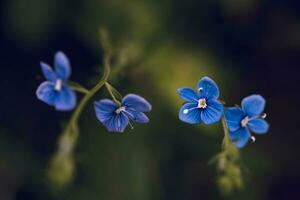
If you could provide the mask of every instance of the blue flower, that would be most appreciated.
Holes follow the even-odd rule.
[[[251,131],[257,134],[264,134],[268,131],[269,127],[268,123],[263,119],[267,116],[263,112],[265,105],[265,100],[262,96],[258,95],[251,95],[243,99],[241,104],[243,108],[235,107],[231,107],[225,110],[225,116],[230,138],[237,147],[241,148],[245,146],[248,142],[250,138],[255,142],[255,137],[250,135],[250,131]]]
[[[219,96],[219,91],[218,87],[214,81],[207,77],[203,77],[198,83],[198,91],[196,92],[190,88],[178,88],[178,92],[181,98],[186,101],[184,105],[181,108],[179,112],[179,118],[184,122],[192,124],[198,124],[203,122],[205,124],[211,124],[215,123],[219,121],[222,115],[223,111],[223,105],[217,100]]]
[[[48,64],[41,62],[41,69],[43,74],[46,79],[46,81],[40,84],[36,92],[37,98],[51,106],[54,106],[56,110],[62,111],[66,111],[70,110],[74,108],[76,104],[76,97],[75,93],[66,83],[71,73],[70,63],[68,59],[65,54],[61,52],[57,52],[54,59],[55,71],[51,68]]]
[[[106,127],[108,131],[113,132],[123,132],[127,126],[130,122],[128,121],[132,120],[139,123],[145,123],[149,122],[148,117],[143,113],[151,111],[151,105],[145,99],[140,96],[133,94],[128,94],[123,98],[120,107],[113,101],[109,99],[105,99],[95,102],[95,109],[96,115],[99,121]]]

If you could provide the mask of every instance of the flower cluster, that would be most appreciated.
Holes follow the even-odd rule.
[[[227,126],[229,132],[229,136],[235,146],[240,148],[245,146],[250,139],[255,140],[255,137],[251,135],[250,131],[257,134],[263,134],[267,132],[269,128],[268,123],[263,119],[267,116],[263,112],[265,105],[265,101],[263,97],[259,95],[252,95],[243,99],[241,104],[242,108],[236,107],[224,108],[220,100],[218,100],[220,93],[217,85],[210,77],[204,77],[198,82],[196,92],[191,88],[180,88],[177,90],[179,95],[185,102],[179,112],[179,119],[184,122],[192,124],[199,124],[203,123],[208,125],[218,122],[224,115]],[[72,110],[76,105],[76,95],[74,91],[68,83],[71,73],[71,68],[70,63],[65,54],[61,52],[57,52],[54,57],[54,70],[47,64],[41,61],[41,69],[46,81],[40,84],[36,92],[37,98],[42,101],[60,111],[65,111]],[[129,94],[122,98],[120,102],[116,99],[110,87],[107,88],[112,96],[113,100],[107,99],[103,99],[96,102],[94,106],[95,112],[98,119],[110,132],[123,132],[128,125],[132,126],[130,121],[141,123],[148,123],[150,119],[143,113],[151,111],[151,106],[149,102],[143,98],[135,94]]]
[[[41,69],[43,74],[46,79],[43,83],[41,83],[36,92],[37,98],[42,101],[51,106],[54,106],[57,111],[68,111],[74,109],[76,105],[76,95],[68,83],[68,80],[71,74],[71,68],[70,63],[65,54],[61,52],[57,52],[55,55],[54,60],[55,71],[46,63],[41,62]],[[110,132],[123,132],[127,126],[130,122],[130,120],[140,123],[145,123],[149,122],[148,117],[143,113],[151,111],[151,104],[143,98],[135,94],[127,94],[122,100],[121,105],[109,99],[105,99],[95,102],[95,112],[98,119]],[[86,90],[87,94],[90,91]]]
[[[252,95],[243,99],[242,102],[242,108],[236,107],[232,107],[225,109],[218,99],[219,95],[219,91],[218,87],[214,81],[208,77],[203,77],[198,83],[196,92],[190,88],[179,88],[178,91],[179,96],[185,101],[179,112],[179,119],[184,122],[192,124],[212,124],[218,122],[224,114],[227,127],[229,132],[229,136],[235,146],[241,148],[246,145],[250,138],[255,142],[255,137],[250,134],[251,131],[257,134],[264,134],[268,131],[269,127],[268,123],[263,119],[267,116],[263,112],[265,105],[265,101],[263,97],[259,95]]]

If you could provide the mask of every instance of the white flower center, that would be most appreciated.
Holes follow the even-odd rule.
[[[62,87],[62,83],[63,83],[61,79],[57,79],[55,83],[55,89],[56,91],[60,91]]]
[[[201,108],[202,109],[206,108],[207,107],[206,100],[205,98],[202,98],[198,100],[198,104],[197,107],[193,107],[189,109],[185,109],[183,110],[183,114],[188,114],[190,111]]]
[[[118,114],[120,114],[120,113],[125,111],[126,107],[125,106],[121,106],[123,107],[119,107],[118,110],[117,108],[115,112]]]
[[[246,127],[247,123],[248,125],[249,120],[248,116],[246,117],[241,121],[241,125],[242,127]]]
[[[198,100],[198,108],[206,108],[207,107],[206,100],[205,98],[202,98]]]

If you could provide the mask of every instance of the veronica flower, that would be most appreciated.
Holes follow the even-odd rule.
[[[143,113],[151,111],[151,105],[145,99],[140,96],[133,94],[128,94],[123,98],[120,107],[113,101],[109,99],[105,99],[95,102],[95,109],[96,115],[99,121],[106,127],[108,131],[113,132],[123,132],[129,123],[131,127],[130,120],[140,123],[145,123],[149,122],[148,117]]]
[[[235,145],[240,148],[245,146],[248,142],[250,138],[255,142],[255,137],[251,135],[250,131],[251,131],[257,134],[264,134],[268,131],[269,127],[268,123],[263,119],[267,116],[263,112],[265,105],[265,100],[262,96],[258,95],[252,95],[243,99],[241,104],[242,108],[237,107],[233,107],[229,108],[225,111],[225,115],[227,126],[229,131],[229,135]]]
[[[70,110],[74,108],[76,104],[76,96],[74,91],[67,85],[67,81],[70,76],[71,72],[70,63],[68,59],[65,54],[61,52],[57,52],[55,55],[54,60],[55,72],[48,64],[41,62],[41,69],[43,74],[46,79],[43,83],[41,83],[36,92],[38,99],[46,103],[51,106],[54,106],[56,110],[65,111]]]
[[[185,100],[185,104],[181,108],[179,112],[179,118],[183,121],[192,124],[198,124],[203,122],[205,124],[212,124],[220,120],[223,112],[223,106],[218,100],[219,95],[219,91],[218,87],[214,81],[207,77],[203,77],[198,83],[198,88],[197,92],[190,88],[179,88],[178,91],[179,94],[182,99]]]

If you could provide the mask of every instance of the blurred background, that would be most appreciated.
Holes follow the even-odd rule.
[[[150,200],[239,199],[248,200],[300,199],[300,145],[299,105],[300,63],[300,2],[289,0],[201,0],[55,0],[8,0],[0,2],[0,90],[0,200],[54,200],[58,199],[89,200]],[[76,167],[72,183],[56,192],[45,176],[48,163],[57,147],[57,140],[72,112],[58,112],[36,99],[35,90],[42,81],[39,62],[43,61],[52,64],[54,52],[61,50],[67,54],[72,64],[72,79],[88,87],[94,85],[101,75],[102,53],[98,37],[98,29],[104,27],[109,31],[115,52],[114,63],[126,65],[111,81],[123,94],[137,93],[143,96],[153,104],[153,111],[148,115],[152,121],[146,125],[135,124],[135,130],[128,129],[124,134],[109,134],[96,119],[91,101],[82,115],[80,121],[80,135],[74,156]],[[210,158],[220,151],[223,134],[220,124],[212,126],[192,126],[179,121],[177,115],[182,102],[176,92],[176,88],[186,86],[195,88],[198,80],[206,74],[218,83],[222,98],[228,106],[239,104],[242,98],[251,94],[262,94],[267,100],[266,110],[271,128],[267,135],[258,136],[255,143],[249,143],[241,152],[245,184],[243,189],[223,197],[216,186],[217,175],[215,166],[207,164]],[[108,96],[104,89],[92,101]]]

